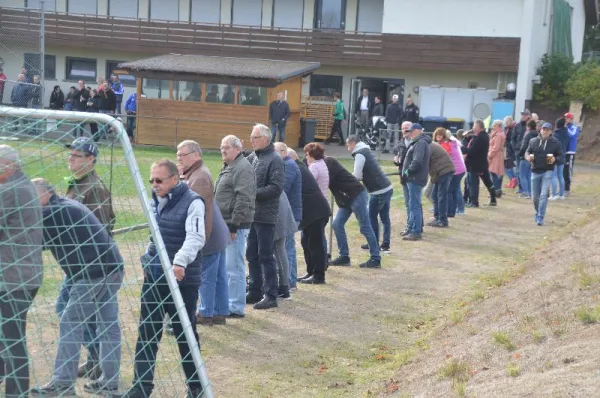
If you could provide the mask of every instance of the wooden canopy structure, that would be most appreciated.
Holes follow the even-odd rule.
[[[117,73],[134,75],[137,79],[137,122],[136,143],[142,144],[172,146],[185,139],[194,139],[204,148],[219,148],[222,137],[231,134],[238,135],[248,145],[252,126],[257,123],[269,124],[269,104],[276,99],[277,93],[282,92],[290,107],[291,115],[287,122],[285,143],[293,147],[297,146],[300,134],[300,119],[303,77],[310,74],[319,67],[319,63],[221,57],[171,54],[120,64]]]

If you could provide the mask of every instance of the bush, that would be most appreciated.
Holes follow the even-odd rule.
[[[553,54],[551,55],[545,54],[542,60],[541,66],[537,72],[540,76],[540,83],[534,87],[534,99],[540,101],[545,105],[555,109],[564,108],[568,108],[570,104],[570,99],[566,91],[566,85],[573,72],[575,67],[572,58],[563,54]]]
[[[566,91],[571,100],[582,101],[586,107],[591,109],[596,110],[600,107],[600,64],[593,61],[589,61],[578,66],[569,80],[566,85]]]

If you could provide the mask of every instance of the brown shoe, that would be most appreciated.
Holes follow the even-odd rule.
[[[226,317],[224,316],[213,316],[213,325],[225,325],[226,323]]]
[[[200,315],[197,315],[196,320],[196,324],[200,325],[209,326],[213,326],[214,322],[214,321],[213,317],[204,317]]]

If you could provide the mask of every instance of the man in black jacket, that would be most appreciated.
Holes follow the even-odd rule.
[[[399,134],[400,124],[403,118],[403,112],[401,106],[399,102],[399,97],[396,93],[392,97],[392,101],[387,107],[385,117],[386,117],[387,127],[388,131],[394,136],[389,138],[391,138],[393,143],[393,148],[396,148],[400,139]]]
[[[484,120],[478,119],[474,122],[473,131],[474,135],[467,147],[466,153],[464,156],[467,169],[469,173],[469,202],[466,207],[479,207],[479,178],[483,181],[490,195],[490,200],[487,206],[497,206],[496,194],[489,172],[488,158],[489,144],[489,137],[485,130]]]
[[[341,163],[334,158],[330,157],[325,157],[325,162],[328,168],[329,174],[329,187],[339,208],[332,223],[332,227],[335,233],[336,238],[339,251],[339,256],[329,263],[333,266],[350,266],[349,249],[345,229],[345,225],[353,212],[358,221],[361,234],[366,238],[370,253],[370,257],[367,262],[360,264],[360,268],[380,268],[381,257],[379,247],[369,218],[367,206],[367,194],[365,189],[355,176],[348,172]]]
[[[357,98],[356,103],[355,114],[359,115],[361,124],[365,127],[368,126],[369,119],[373,105],[371,98],[369,95],[369,90],[366,88],[362,88],[362,95]]]
[[[283,93],[278,91],[277,95],[277,99],[270,104],[269,109],[269,118],[272,126],[271,130],[272,134],[271,142],[276,142],[277,130],[279,130],[280,142],[285,142],[285,130],[287,121],[291,115],[289,105],[283,98]]]
[[[280,156],[274,151],[274,147],[271,141],[271,130],[266,126],[258,123],[253,129],[250,138],[254,152],[247,158],[254,168],[256,180],[256,197],[254,218],[247,241],[246,257],[249,269],[249,290],[246,297],[246,304],[254,304],[254,309],[265,309],[277,307],[278,289],[278,273],[274,255],[274,236],[279,210],[279,198],[283,190],[284,182],[284,165]]]
[[[540,135],[530,141],[524,157],[531,163],[532,171],[531,184],[533,200],[536,213],[535,220],[538,226],[542,226],[548,202],[548,195],[556,162],[564,156],[563,150],[560,142],[552,136],[552,125],[549,122],[543,123]]]
[[[521,148],[521,144],[524,136],[527,130],[527,124],[531,117],[531,113],[528,109],[524,109],[521,113],[521,119],[519,123],[515,123],[513,133],[510,140],[510,145],[514,153],[516,158],[515,165],[517,173],[517,193],[522,193],[523,189],[520,178],[520,166],[519,168],[521,157],[517,156]]]
[[[407,209],[407,226],[405,232],[402,233],[403,240],[412,241],[422,240],[423,222],[423,215],[421,198],[423,189],[427,183],[428,179],[430,159],[430,139],[426,136],[422,134],[423,130],[421,124],[415,123],[410,128],[409,136],[411,140],[403,163],[401,176],[402,182],[406,187],[404,201],[408,202]]]
[[[296,152],[292,148],[287,148],[288,156],[295,161],[300,170],[302,181],[302,219],[298,228],[302,231],[301,242],[307,268],[306,274],[298,280],[306,284],[321,284],[325,283],[325,275],[327,256],[325,243],[325,228],[328,222],[331,212],[327,199],[323,195],[313,175],[306,165],[299,160]],[[292,280],[292,274],[289,279]]]
[[[412,98],[409,97],[407,100],[407,104],[404,113],[404,119],[405,121],[409,121],[413,123],[418,123],[419,121],[420,115],[420,111],[418,106],[413,102]]]
[[[400,180],[403,191],[404,198],[409,198],[408,188],[405,179],[402,178],[402,174],[403,166],[408,149],[412,141],[410,134],[410,130],[412,126],[411,122],[406,121],[402,123],[401,128],[402,137],[394,148],[393,152],[394,154],[393,162],[398,168],[398,172],[400,176]],[[408,227],[409,205],[408,200],[404,199],[407,217],[406,224]],[[402,231],[401,236],[406,236],[408,233],[408,228],[406,228]]]
[[[82,112],[86,112],[88,105],[88,100],[90,97],[90,92],[86,89],[84,80],[79,80],[77,89],[73,95],[73,107],[75,111]],[[76,139],[79,136],[84,136],[85,130],[83,126],[83,122],[80,122],[74,130],[74,135]]]
[[[32,395],[58,396],[74,394],[74,385],[77,379],[77,367],[85,327],[90,318],[95,321],[100,342],[100,367],[104,376],[100,380],[89,383],[83,387],[86,392],[98,394],[111,394],[118,391],[120,366],[121,336],[118,315],[117,293],[121,286],[124,274],[123,260],[115,243],[104,226],[87,207],[73,200],[57,196],[53,187],[42,179],[34,179],[43,209],[44,223],[44,248],[50,250],[56,260],[72,283],[69,294],[69,299],[60,320],[58,348],[56,354],[55,367],[51,381],[47,385],[32,389]]]

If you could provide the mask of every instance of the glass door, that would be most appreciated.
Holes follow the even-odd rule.
[[[345,18],[346,0],[315,0],[315,16],[314,27],[317,29],[332,29],[341,30],[345,29]]]
[[[351,79],[351,89],[348,107],[349,110],[348,115],[348,120],[349,134],[354,134],[355,130],[354,115],[356,112],[356,106],[357,100],[361,92],[362,86],[362,79]]]
[[[398,80],[390,80],[386,81],[387,97],[387,105],[392,101],[392,95],[399,95],[399,102],[403,108],[404,98],[404,86],[405,82],[402,78]]]

